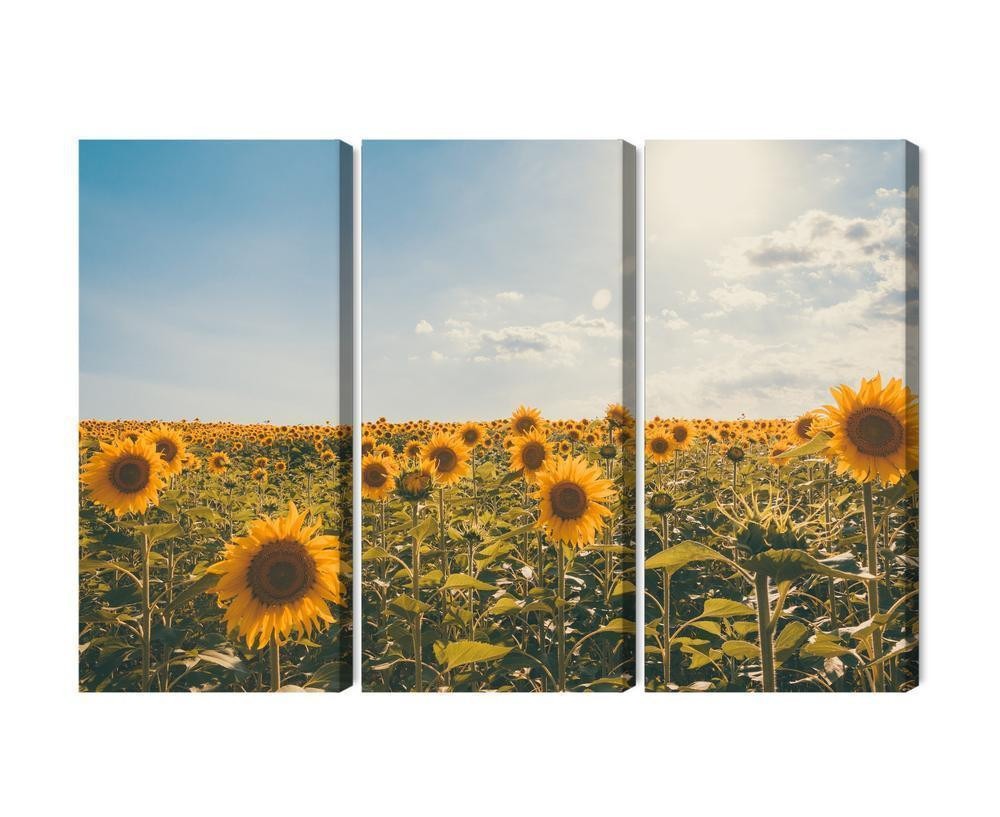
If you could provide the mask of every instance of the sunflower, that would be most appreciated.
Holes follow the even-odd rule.
[[[541,432],[533,429],[523,435],[514,438],[510,452],[511,470],[516,472],[521,471],[527,482],[535,482],[537,474],[545,465],[551,461],[553,454],[553,446]]]
[[[169,477],[180,473],[183,468],[183,462],[186,451],[183,439],[178,432],[164,425],[160,425],[143,433],[141,438],[153,444],[157,452],[164,461],[164,467],[162,473],[164,477]]]
[[[227,454],[216,451],[211,454],[208,459],[207,464],[208,471],[212,474],[217,475],[225,473],[230,464],[230,460]]]
[[[470,452],[458,435],[450,435],[440,432],[434,435],[424,448],[422,452],[422,459],[433,463],[436,481],[442,485],[449,485],[458,482],[461,478],[470,474],[471,470],[469,459]]]
[[[416,503],[427,500],[430,496],[432,491],[435,471],[433,463],[429,461],[424,461],[416,469],[408,471],[398,477],[396,490],[398,495],[405,501]]]
[[[330,449],[326,449],[321,452],[320,458],[321,462],[325,463],[329,463],[333,461],[335,457],[334,453]]]
[[[674,450],[678,447],[670,431],[664,425],[656,425],[647,429],[645,444],[646,455],[652,463],[661,463],[668,462]]]
[[[276,460],[274,463],[274,470],[278,473],[285,473],[287,470],[287,465],[285,461],[281,460]]]
[[[609,423],[614,426],[625,426],[630,425],[633,421],[630,413],[624,405],[620,404],[610,404],[606,410],[606,418]]]
[[[289,502],[287,515],[279,518],[263,518],[251,522],[246,536],[236,538],[226,546],[223,560],[210,566],[207,571],[220,577],[214,589],[221,607],[228,605],[225,615],[228,630],[244,637],[248,646],[262,648],[274,637],[280,641],[295,631],[309,638],[314,629],[321,629],[335,620],[329,609],[329,602],[342,604],[344,588],[338,574],[340,569],[339,539],[335,536],[315,535],[322,523],[305,526],[306,512],[299,513],[294,503]]]
[[[685,421],[678,420],[671,423],[669,431],[678,449],[683,450],[689,447],[693,437],[691,426]]]
[[[816,412],[807,412],[799,417],[791,426],[789,430],[789,438],[796,443],[800,444],[805,443],[811,440],[816,431]]]
[[[830,390],[837,404],[824,406],[824,427],[832,436],[828,444],[828,451],[837,457],[837,474],[848,472],[856,481],[865,482],[878,478],[886,485],[896,484],[907,471],[917,468],[919,415],[917,397],[895,377],[883,389],[881,374],[869,380],[862,380],[858,392],[845,385]]]
[[[254,481],[262,483],[267,483],[267,471],[262,467],[257,467],[250,471],[250,478]]]
[[[470,420],[461,426],[458,433],[465,445],[473,449],[482,443],[484,436],[484,432],[483,428],[480,424]]]
[[[158,492],[166,486],[163,476],[164,461],[152,443],[144,440],[122,439],[115,443],[101,443],[100,451],[92,455],[81,471],[81,481],[86,487],[92,500],[112,511],[119,517],[128,512],[138,513],[143,511],[151,504],[158,505]]]
[[[613,483],[603,477],[601,467],[589,464],[584,457],[556,458],[537,475],[537,490],[533,495],[539,502],[538,526],[543,528],[552,539],[569,544],[585,546],[593,543],[598,532],[605,527],[604,518],[610,516],[611,512],[602,502],[610,499],[613,495]]]
[[[395,465],[389,458],[373,454],[363,457],[361,465],[361,490],[362,498],[375,501],[380,501],[386,498],[395,488]]]
[[[539,410],[534,408],[529,408],[521,405],[514,412],[510,421],[511,430],[514,435],[521,435],[533,429],[543,430],[543,422]]]

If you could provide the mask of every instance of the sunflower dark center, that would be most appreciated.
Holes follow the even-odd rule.
[[[473,429],[467,429],[463,435],[463,439],[466,444],[472,444],[478,441],[479,435],[477,430]]]
[[[896,417],[887,410],[877,407],[864,407],[853,412],[847,419],[846,428],[847,436],[862,454],[872,456],[888,456],[899,450],[904,442],[904,428]]]
[[[669,447],[667,441],[661,437],[657,437],[652,440],[650,444],[652,451],[657,454],[663,454],[667,453]]]
[[[799,438],[804,439],[808,439],[811,429],[813,420],[809,416],[798,420],[796,427],[796,432]]]
[[[386,468],[382,464],[369,464],[364,471],[364,481],[369,487],[376,488],[382,487],[386,482],[388,478],[388,473]]]
[[[675,439],[679,443],[683,443],[686,439],[688,435],[688,430],[682,426],[678,426],[673,428],[672,432]]]
[[[577,519],[584,514],[588,506],[588,499],[586,493],[578,484],[571,482],[562,482],[557,484],[551,489],[550,496],[553,512],[557,516],[565,520]]]
[[[529,417],[520,417],[515,423],[515,427],[518,432],[523,434],[531,430],[535,427],[535,422],[533,418]]]
[[[169,463],[173,461],[178,452],[178,446],[172,441],[165,438],[157,439],[155,446],[157,451],[165,461]]]
[[[435,461],[438,471],[445,475],[455,469],[458,459],[456,454],[451,448],[443,447],[434,450],[430,453],[430,457]]]
[[[123,493],[134,493],[142,490],[148,485],[150,474],[150,465],[144,459],[137,457],[125,457],[115,462],[111,469],[110,480],[116,489]]]
[[[745,458],[745,452],[740,446],[732,446],[727,452],[726,456],[733,462],[738,462]]]
[[[292,541],[279,541],[267,544],[253,559],[248,570],[247,580],[254,595],[263,605],[272,606],[294,602],[306,595],[315,583],[316,573],[315,562],[300,542]]]
[[[543,444],[533,441],[528,443],[522,448],[521,455],[524,466],[528,469],[533,471],[539,469],[543,463],[545,458],[545,450]]]

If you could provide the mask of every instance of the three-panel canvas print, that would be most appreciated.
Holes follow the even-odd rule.
[[[360,210],[354,211],[354,149],[337,141],[86,141],[80,143],[79,689],[83,691],[303,691],[426,692],[907,691],[918,683],[918,152],[903,141],[648,141],[640,152],[624,141],[395,141],[365,141],[360,148]],[[354,365],[355,252],[360,253],[360,369]]]

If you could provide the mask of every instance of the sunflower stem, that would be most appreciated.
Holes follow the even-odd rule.
[[[276,634],[272,632],[270,639],[269,648],[270,682],[270,691],[277,691],[281,688],[280,667],[280,649]]]
[[[878,556],[871,482],[862,483],[866,545],[866,568],[873,577],[867,581],[869,617],[873,625],[879,612]],[[885,692],[885,676],[880,660],[883,655],[882,635],[881,628],[876,626],[871,633],[872,649],[872,659],[875,664],[872,668],[874,688],[878,692]]]
[[[670,590],[671,574],[667,569],[663,569],[662,574],[663,587],[662,592],[662,604],[663,608],[662,625],[662,657],[664,686],[668,685],[672,682],[671,672],[670,612],[671,600]],[[662,537],[664,549],[667,547],[669,527],[667,519],[668,514],[664,514],[661,518]]]
[[[418,611],[415,615],[412,630],[413,649],[415,670],[414,692],[422,692],[422,639],[421,630],[422,614]],[[412,556],[413,592],[419,608],[420,596],[420,542],[414,533],[412,548]],[[418,520],[418,503],[412,502],[411,507],[413,526],[415,530]]]
[[[151,548],[148,534],[144,529],[143,538],[142,589],[142,671],[141,687],[144,692],[149,691],[150,681],[151,649],[152,609],[150,598],[150,562]],[[145,529],[145,514],[143,520]]]
[[[770,609],[769,602],[769,581],[766,574],[758,572],[755,578],[755,589],[760,647],[762,676],[762,691],[767,692],[774,692],[776,688],[776,682]]]
[[[566,665],[565,622],[565,554],[562,542],[556,541],[557,555],[557,568],[558,574],[556,614],[557,638],[558,690],[563,693],[566,689]]]

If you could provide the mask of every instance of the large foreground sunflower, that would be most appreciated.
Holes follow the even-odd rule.
[[[597,533],[605,527],[604,518],[610,516],[611,512],[602,502],[609,500],[613,494],[613,483],[602,475],[600,467],[591,464],[583,457],[557,458],[537,475],[537,490],[533,495],[539,502],[539,526],[543,527],[551,538],[568,544],[584,546],[594,543]]]
[[[157,452],[164,461],[163,476],[168,477],[182,472],[184,459],[186,452],[185,444],[180,434],[168,426],[162,425],[155,428],[150,429],[143,433],[142,438],[154,445]]]
[[[81,470],[81,481],[86,487],[92,500],[114,512],[118,517],[128,512],[141,513],[151,504],[157,504],[159,491],[165,487],[163,476],[163,461],[152,443],[144,440],[122,439],[114,443],[102,443],[100,451],[92,456]]]
[[[434,466],[435,480],[442,485],[449,485],[457,482],[465,476],[471,474],[471,468],[469,463],[470,451],[457,434],[451,435],[439,432],[433,436],[423,449],[422,458]]]
[[[295,632],[309,637],[314,629],[321,629],[336,620],[330,611],[329,603],[343,604],[343,585],[339,576],[340,564],[339,541],[336,536],[316,535],[321,523],[305,526],[306,512],[299,512],[291,501],[286,516],[260,519],[251,522],[246,536],[236,538],[226,546],[223,560],[209,567],[207,572],[220,575],[214,590],[221,606],[229,605],[224,617],[229,631],[245,638],[248,647],[265,647],[273,635],[279,642]]]
[[[878,478],[886,485],[896,484],[907,471],[917,468],[918,450],[918,404],[916,396],[895,377],[883,388],[880,374],[869,380],[862,380],[858,392],[845,385],[830,390],[838,405],[825,405],[823,429],[832,434],[827,450],[837,458],[837,474],[848,472],[860,483]]]

